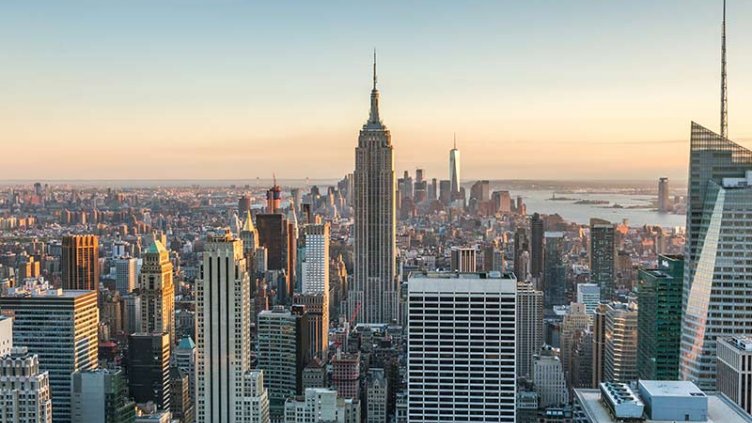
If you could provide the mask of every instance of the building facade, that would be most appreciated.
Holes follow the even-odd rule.
[[[175,326],[175,287],[173,281],[173,266],[170,260],[168,251],[158,240],[154,240],[148,247],[143,255],[143,263],[139,277],[139,288],[141,304],[141,317],[140,322],[141,326],[139,332],[144,333],[168,333],[170,349],[176,341]]]
[[[244,378],[251,369],[250,301],[250,285],[241,240],[234,238],[226,229],[207,234],[207,241],[196,285],[197,349],[196,372],[196,411],[198,423],[231,423],[243,420],[250,413],[244,406]]]
[[[98,334],[99,316],[97,304],[97,292],[91,291],[52,289],[46,282],[40,283],[28,280],[25,285],[11,290],[8,296],[0,297],[0,309],[4,314],[13,316],[13,344],[26,347],[29,353],[38,355],[40,370],[49,372],[49,381],[52,398],[53,414],[53,421],[57,423],[71,423],[71,374],[79,370],[83,371],[96,368],[98,359]]]
[[[30,354],[26,347],[15,347],[7,354],[0,356],[0,422],[17,423],[49,423],[53,421],[51,396],[48,372],[41,370],[38,355]]]
[[[99,258],[99,240],[97,236],[93,235],[72,235],[63,237],[62,242],[62,257],[61,261],[62,279],[62,288],[68,290],[83,290],[98,291],[100,275]]]
[[[638,272],[638,374],[640,379],[653,380],[679,380],[679,357],[681,326],[681,302],[683,281],[684,261],[682,256],[669,256],[659,255],[657,269],[643,269]]]
[[[717,366],[717,390],[742,408],[748,413],[752,415],[752,337],[739,336],[728,338],[718,338],[717,355],[718,359]]]
[[[536,290],[531,283],[523,282],[517,282],[517,324],[516,339],[516,367],[517,377],[521,377],[532,378],[532,372],[533,356],[539,352],[545,341],[544,322],[544,297],[543,292]]]
[[[601,300],[608,301],[612,299],[614,291],[615,265],[615,228],[609,221],[594,218],[590,220],[590,261],[591,281],[596,284],[601,288]]]
[[[681,340],[680,378],[694,382],[702,389],[715,389],[716,375],[716,338],[747,334],[752,326],[752,284],[744,282],[752,279],[752,267],[747,266],[744,251],[752,247],[752,234],[747,234],[747,223],[752,217],[749,205],[752,201],[752,181],[749,176],[752,169],[752,152],[692,122],[687,211],[684,282],[682,300],[683,316]]]
[[[515,360],[516,302],[516,280],[511,274],[489,273],[450,273],[413,274],[408,281],[408,374],[407,378],[408,400],[408,421],[413,422],[434,422],[444,419],[451,421],[467,421],[472,418],[481,421],[514,422],[516,382]],[[481,356],[474,351],[484,351]]]

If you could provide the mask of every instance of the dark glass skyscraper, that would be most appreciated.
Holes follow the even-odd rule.
[[[615,230],[613,224],[605,220],[594,218],[590,220],[590,261],[591,281],[599,285],[601,289],[601,300],[608,300],[612,298],[614,289],[615,247]]]
[[[544,270],[544,247],[543,243],[544,239],[544,223],[541,217],[538,213],[534,213],[531,219],[531,243],[530,260],[531,258],[530,270],[533,278],[540,278]]]
[[[680,331],[681,327],[681,301],[684,266],[683,256],[668,256],[660,255],[658,259],[658,267],[654,269],[643,269],[639,271],[638,310],[638,348],[637,367],[639,378],[649,380],[678,380]]]

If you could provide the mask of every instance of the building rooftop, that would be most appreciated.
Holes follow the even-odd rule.
[[[449,271],[445,272],[433,272],[424,271],[420,272],[414,272],[409,275],[409,279],[498,279],[503,280],[507,279],[516,281],[516,278],[513,273],[509,272],[504,273],[496,271],[488,272],[453,272]]]
[[[731,346],[736,348],[737,350],[747,352],[752,352],[752,336],[746,335],[748,336],[738,336],[727,338],[721,339]]]
[[[412,272],[407,280],[408,292],[476,293],[516,293],[517,284],[517,280],[513,273],[490,272],[486,273],[440,272],[424,272]]]
[[[664,397],[671,396],[676,397],[699,396],[705,396],[705,394],[693,383],[689,381],[672,381],[650,380],[640,380],[640,383],[645,390],[652,396],[660,396]]]
[[[708,395],[708,419],[703,423],[752,423],[752,416],[746,414],[743,410],[723,396],[715,395]],[[599,389],[575,389],[575,396],[578,404],[591,422],[604,423],[618,423],[621,421],[614,418],[607,407],[601,400],[601,395]],[[642,421],[646,423],[674,423],[676,421],[656,420],[645,418]]]

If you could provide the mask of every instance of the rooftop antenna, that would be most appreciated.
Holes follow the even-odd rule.
[[[728,121],[727,98],[727,83],[726,60],[726,0],[723,0],[722,40],[721,75],[721,123],[720,134],[723,139],[727,139],[728,135]]]
[[[456,132],[454,132],[453,135],[453,149],[457,150],[456,149]]]
[[[376,50],[374,47],[373,56],[373,90],[376,90],[377,79],[376,68]]]

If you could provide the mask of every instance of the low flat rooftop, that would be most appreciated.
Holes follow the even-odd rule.
[[[705,395],[694,383],[687,381],[671,381],[649,380],[640,380],[639,382],[650,395],[656,397],[704,397]]]
[[[501,272],[455,272],[448,271],[444,272],[411,272],[408,279],[498,279],[517,280],[514,274],[510,272],[503,273]]]
[[[752,423],[752,417],[736,405],[724,397],[716,395],[707,395],[708,401],[708,419],[703,423]],[[617,423],[601,400],[600,390],[596,389],[576,389],[575,394],[587,415],[593,422],[604,423]],[[644,423],[676,423],[673,421],[646,419]]]

